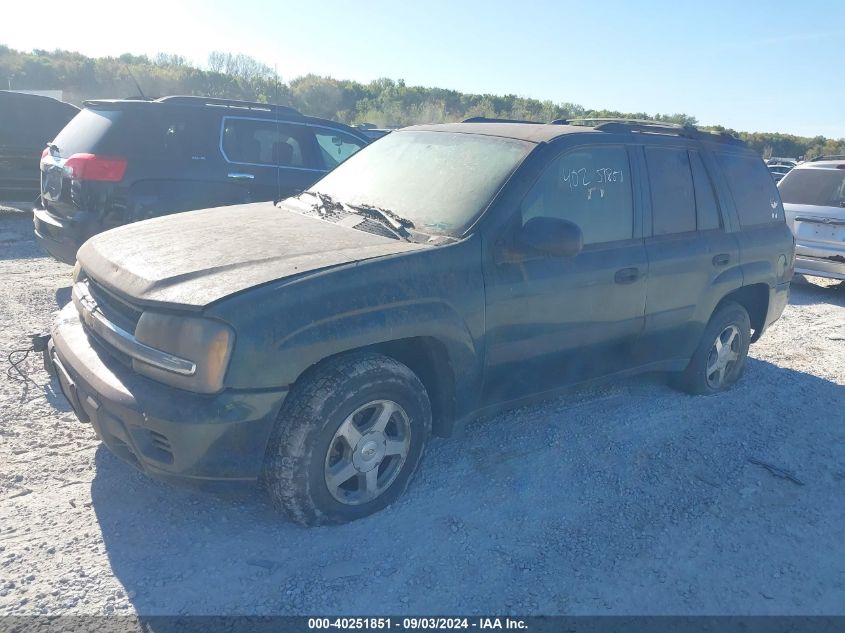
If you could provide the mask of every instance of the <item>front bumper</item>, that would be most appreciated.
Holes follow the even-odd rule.
[[[51,331],[52,338],[45,353],[45,362],[57,375],[62,390],[80,421],[91,423],[99,437],[114,454],[155,478],[206,489],[226,489],[256,482],[260,472],[268,440],[281,406],[287,393],[285,389],[252,391],[228,390],[212,395],[195,394],[161,384],[138,375],[108,354],[83,328],[72,303],[62,310]]]

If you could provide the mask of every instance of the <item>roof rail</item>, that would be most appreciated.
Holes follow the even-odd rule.
[[[651,120],[621,118],[613,117],[586,117],[582,118],[562,119],[554,119],[550,124],[565,125],[582,125],[588,122],[598,123],[592,127],[598,128],[605,124],[612,123],[624,124],[629,126],[638,125],[653,127],[663,127],[675,129],[683,128],[684,126],[675,123]]]
[[[500,118],[491,118],[480,116],[475,116],[463,120],[462,123],[513,123],[536,124],[541,123],[536,121]]]
[[[302,114],[294,108],[288,106],[246,101],[199,96],[181,95],[170,96],[162,97],[156,100],[158,102],[172,104],[197,105],[210,105],[215,106],[258,110],[276,113],[297,114]]]
[[[822,161],[827,160],[845,160],[845,155],[821,155],[810,159],[810,162]]]
[[[616,118],[582,118],[578,119],[559,119],[552,122],[554,124],[578,125],[588,122],[598,123],[593,126],[595,130],[610,132],[633,132],[657,134],[666,134],[689,138],[720,141],[725,143],[744,144],[741,140],[726,132],[713,132],[699,129],[691,125],[683,125],[675,123],[651,120]]]

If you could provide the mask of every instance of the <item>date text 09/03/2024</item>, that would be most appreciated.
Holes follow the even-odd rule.
[[[334,629],[359,630],[364,629],[371,630],[375,629],[422,630],[469,630],[473,629],[484,630],[526,630],[528,626],[524,620],[513,618],[485,617],[471,618],[427,617],[407,617],[402,619],[386,617],[356,617],[351,618],[308,618],[308,630],[327,630]]]

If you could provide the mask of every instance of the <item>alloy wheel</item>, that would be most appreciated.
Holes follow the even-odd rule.
[[[357,409],[345,419],[333,436],[326,455],[324,471],[325,482],[329,492],[337,501],[349,505],[359,505],[374,500],[387,490],[401,471],[410,450],[411,426],[409,417],[398,403],[388,400],[376,400],[368,403]]]

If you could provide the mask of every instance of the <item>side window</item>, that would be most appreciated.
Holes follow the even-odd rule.
[[[719,208],[715,196],[712,182],[698,152],[690,150],[689,154],[694,184],[697,215],[697,230],[717,229],[721,227]]]
[[[332,169],[348,158],[362,148],[366,143],[345,133],[322,128],[315,128],[315,134],[321,157],[326,169]]]
[[[211,141],[213,141],[213,129],[201,123],[198,119],[186,117],[171,117],[164,119],[159,131],[161,135],[159,140],[163,154],[169,158],[186,160],[206,158],[211,154]]]
[[[760,157],[752,154],[726,153],[716,153],[717,161],[725,176],[735,204],[741,225],[748,226],[767,224],[784,220],[783,209],[779,193],[770,173]]]
[[[521,207],[523,225],[533,217],[554,217],[567,220],[579,226],[583,232],[584,244],[602,243],[633,238],[633,211],[629,160],[625,146],[602,146],[576,148],[554,159],[524,198]]]
[[[140,108],[134,111],[126,111],[116,127],[116,137],[108,139],[110,145],[116,148],[131,148],[132,155],[141,158],[162,160],[189,161],[193,159],[204,159],[213,155],[214,131],[207,118],[171,109],[164,109]]]
[[[696,227],[695,197],[689,159],[686,149],[655,147],[646,147],[645,151],[651,189],[653,232],[654,236],[694,231]]]
[[[304,167],[303,149],[306,145],[305,138],[306,132],[304,128],[287,124],[280,124],[270,120],[260,120],[225,118],[224,123],[222,146],[226,157],[230,162],[293,167]]]

